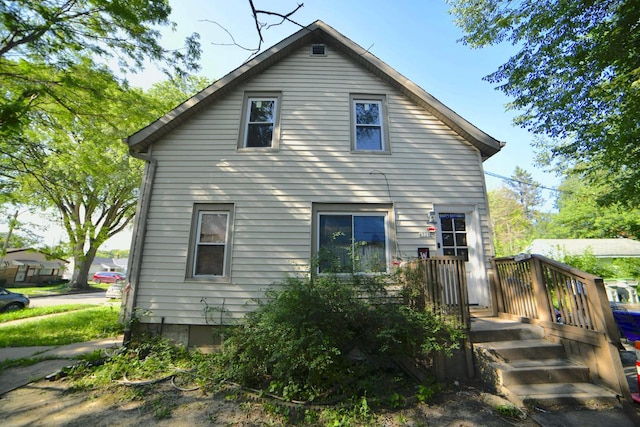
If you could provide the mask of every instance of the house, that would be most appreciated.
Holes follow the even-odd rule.
[[[247,302],[263,296],[267,287],[301,271],[320,250],[328,250],[348,264],[350,248],[361,256],[359,272],[389,271],[397,261],[432,255],[459,255],[466,258],[470,302],[488,307],[490,300],[487,276],[493,251],[482,162],[500,151],[502,144],[465,120],[379,59],[321,21],[316,21],[249,61],[143,129],[125,139],[131,155],[146,161],[128,268],[130,284],[125,298],[126,320],[143,310],[139,325],[192,344],[211,336],[210,325],[233,324],[252,308]]]
[[[128,262],[128,258],[117,258],[95,257],[89,269],[88,276],[89,280],[91,279],[94,273],[101,271],[121,272],[126,274]],[[75,263],[73,257],[68,260],[69,265],[68,272],[66,274],[69,279],[72,277]]]
[[[540,254],[552,258],[560,257],[564,255],[578,256],[590,253],[596,258],[604,260],[609,260],[617,258],[640,258],[640,241],[624,238],[609,238],[605,239],[534,239],[525,252]]]
[[[31,248],[23,248],[19,249],[8,249],[4,257],[0,257],[0,284],[9,285],[39,284],[49,282],[55,282],[61,280],[67,264],[65,260],[55,258],[51,259],[48,255]]]

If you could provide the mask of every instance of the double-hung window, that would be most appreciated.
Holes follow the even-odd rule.
[[[214,205],[195,205],[193,218],[192,233],[188,273],[188,277],[209,279],[228,278],[229,274],[231,233],[233,221],[233,205]]]
[[[242,128],[238,145],[239,149],[269,149],[273,150],[278,148],[279,130],[279,120],[280,100],[281,98],[279,93],[247,93],[244,98],[242,120]]]
[[[389,141],[386,123],[386,117],[385,96],[369,96],[351,95],[352,145],[352,151],[357,152],[370,152],[389,153]]]
[[[367,273],[386,272],[389,264],[390,248],[389,242],[396,236],[390,236],[390,212],[387,206],[345,205],[330,205],[315,207],[316,233],[315,241],[320,273]]]

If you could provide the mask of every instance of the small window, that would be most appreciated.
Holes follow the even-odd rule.
[[[233,205],[196,205],[194,209],[192,240],[189,262],[188,277],[195,278],[229,278],[229,266],[231,234],[233,217]]]
[[[388,134],[386,127],[386,117],[384,97],[380,96],[372,97],[363,97],[352,95],[351,100],[352,134],[352,151],[359,152],[389,152]]]
[[[316,224],[315,247],[318,258],[318,272],[323,273],[373,273],[386,272],[389,264],[390,248],[390,242],[395,236],[389,235],[391,230],[389,208],[385,206],[370,207],[365,205],[332,205],[324,207],[315,208],[315,220]]]
[[[239,145],[239,149],[265,149],[270,150],[277,149],[279,134],[279,110],[280,98],[279,94],[270,94],[249,94],[245,95],[242,119],[242,128],[240,136]]]
[[[311,47],[311,55],[314,56],[326,56],[327,52],[326,51],[326,45],[322,44],[313,44]]]

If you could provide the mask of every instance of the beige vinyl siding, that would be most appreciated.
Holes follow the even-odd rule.
[[[224,305],[223,321],[232,323],[252,308],[247,302],[262,295],[266,287],[304,269],[311,254],[311,211],[313,203],[390,203],[384,176],[369,173],[375,169],[385,173],[396,209],[398,241],[402,255],[415,256],[416,247],[431,247],[435,252],[435,239],[419,238],[426,225],[426,212],[435,205],[454,204],[476,205],[481,221],[485,255],[491,254],[483,173],[478,151],[440,121],[391,87],[330,48],[326,57],[309,57],[308,47],[304,47],[193,117],[153,145],[151,154],[158,161],[150,205],[136,306],[153,312],[141,321],[205,325],[203,297],[211,305]],[[186,279],[193,203],[235,203],[230,283],[213,283]],[[236,151],[244,91],[277,91],[282,93],[279,150],[275,152]],[[349,97],[351,93],[386,95],[391,154],[350,154],[350,130]]]

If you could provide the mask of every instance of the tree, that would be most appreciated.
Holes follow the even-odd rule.
[[[621,204],[611,204],[607,206],[599,206],[596,201],[609,189],[604,185],[588,183],[576,176],[567,176],[558,188],[560,192],[556,204],[559,211],[548,219],[547,229],[544,237],[549,238],[612,238],[619,237],[636,238],[640,237],[640,208],[629,208]]]
[[[518,166],[517,165],[511,178],[507,183],[509,190],[515,198],[523,211],[525,217],[531,222],[536,218],[538,209],[544,202],[542,195],[542,189],[539,183],[535,182],[531,174]]]
[[[69,239],[69,249],[75,261],[75,268],[69,286],[73,288],[86,288],[88,271],[100,246],[109,238],[126,228],[135,214],[143,162],[129,156],[126,146],[120,140],[175,105],[177,98],[185,99],[194,93],[185,93],[176,88],[170,90],[167,82],[158,85],[166,89],[155,88],[151,91],[153,95],[145,94],[141,90],[124,89],[115,80],[101,88],[108,94],[99,106],[102,112],[98,115],[78,115],[63,109],[56,110],[54,114],[40,115],[32,123],[33,128],[24,134],[33,143],[28,146],[29,151],[12,158],[11,168],[3,171],[4,175],[9,175],[23,196],[42,209],[54,209]],[[199,88],[209,83],[203,79],[193,78],[179,86],[190,89]],[[88,100],[86,105],[94,105]]]
[[[509,180],[501,187],[488,193],[494,244],[497,256],[503,256],[517,254],[523,250],[533,240],[541,223],[542,215],[539,210],[544,201],[540,184],[534,181],[530,173],[517,166]]]
[[[116,61],[121,69],[128,72],[142,69],[146,59],[155,62],[167,72],[182,76],[199,68],[197,61],[200,56],[199,36],[195,33],[186,39],[184,49],[171,49],[160,46],[161,35],[156,27],[173,25],[169,19],[171,9],[167,0],[125,1],[99,0],[21,0],[9,1],[1,0],[0,5],[0,71],[2,82],[3,99],[0,103],[0,128],[19,129],[28,123],[28,111],[57,105],[81,114],[82,106],[75,101],[73,94],[78,93],[100,97],[100,93],[92,89],[91,80],[79,79],[73,72],[74,68],[88,60]]]
[[[498,256],[505,256],[517,254],[530,242],[530,231],[532,228],[532,224],[527,218],[521,205],[510,190],[503,186],[495,190],[489,191],[488,196],[493,238],[496,254]]]
[[[640,132],[640,75],[640,3],[635,0],[580,1],[576,0],[526,0],[515,2],[504,0],[448,0],[457,23],[464,31],[463,42],[476,48],[508,41],[520,50],[486,79],[513,99],[510,107],[521,112],[515,122],[534,133],[551,139],[537,147],[548,152],[543,160],[550,164],[557,161],[559,167],[575,166],[572,170],[584,177],[596,181],[603,170],[607,172],[604,177],[609,189],[602,202],[610,203],[615,201],[633,205],[640,201],[640,171],[638,167]]]

